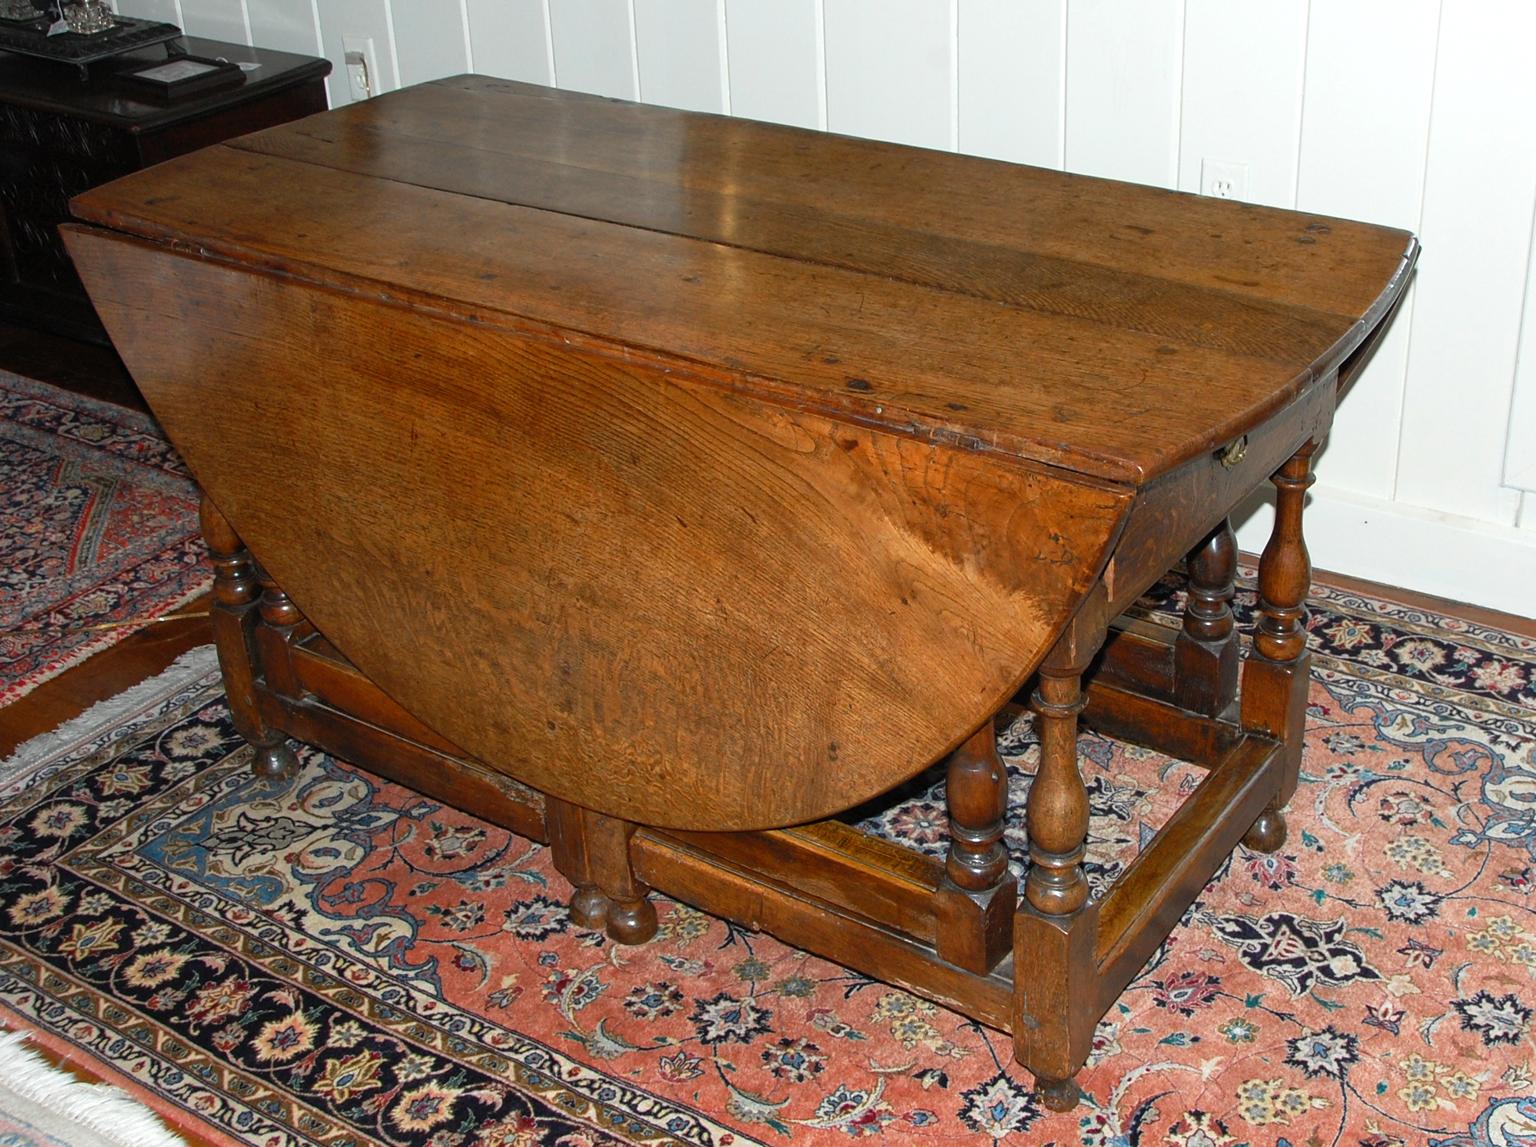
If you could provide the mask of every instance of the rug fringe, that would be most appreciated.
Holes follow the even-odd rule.
[[[87,1128],[102,1140],[125,1147],[186,1147],[185,1140],[167,1129],[153,1111],[114,1085],[84,1081],[61,1071],[27,1045],[31,1036],[23,1030],[0,1034],[0,1088],[42,1108],[50,1116]],[[48,1128],[55,1136],[60,1129]]]
[[[12,755],[0,763],[0,794],[21,788],[41,768],[100,734],[104,726],[117,727],[139,714],[155,709],[194,682],[217,671],[218,665],[215,646],[205,645],[186,651],[161,673],[136,684],[124,692],[96,703],[84,712],[49,732],[38,735],[18,746]]]

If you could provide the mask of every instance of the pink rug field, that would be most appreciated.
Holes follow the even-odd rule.
[[[0,705],[6,704],[204,591],[209,583],[209,571],[198,534],[198,493],[183,464],[147,416],[0,371]]]

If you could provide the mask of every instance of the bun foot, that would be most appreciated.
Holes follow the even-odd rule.
[[[1242,843],[1251,850],[1266,853],[1272,853],[1280,849],[1286,842],[1288,830],[1283,813],[1279,809],[1266,808],[1242,839]]]
[[[603,893],[594,886],[577,888],[571,899],[569,910],[572,921],[582,928],[595,931],[604,930],[611,902]]]
[[[658,928],[658,920],[655,908],[648,898],[643,898],[625,903],[611,902],[607,914],[606,933],[617,942],[630,945],[640,944],[652,939]]]
[[[254,745],[255,754],[252,765],[252,773],[259,778],[271,780],[284,780],[292,777],[298,772],[298,762],[295,754],[285,738],[270,745]]]
[[[1072,1111],[1077,1105],[1081,1095],[1079,1087],[1072,1078],[1059,1080],[1036,1076],[1035,1094],[1041,1104],[1049,1110],[1060,1113]]]

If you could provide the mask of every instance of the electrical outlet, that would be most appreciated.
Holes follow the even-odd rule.
[[[373,37],[354,35],[343,35],[344,64],[350,97],[353,101],[366,100],[374,94],[378,71]]]
[[[1204,158],[1202,162],[1200,188],[1201,194],[1216,198],[1240,200],[1246,201],[1248,194],[1248,163]]]

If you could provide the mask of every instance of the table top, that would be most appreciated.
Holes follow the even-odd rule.
[[[72,64],[0,52],[0,103],[50,114],[89,120],[132,133],[155,131],[296,84],[324,78],[330,72],[329,60],[184,35],[171,43],[191,55],[253,65],[245,71],[245,82],[237,87],[205,92],[167,102],[136,96],[132,90],[115,84],[115,74],[166,60],[168,47],[163,44],[128,52],[91,65],[89,82],[83,82]]]
[[[480,77],[458,77],[394,93],[180,159],[145,184],[129,180],[76,200],[77,215],[143,236],[193,242],[214,253],[278,265],[316,279],[385,282],[391,291],[576,332],[606,344],[645,348],[718,371],[723,381],[938,440],[953,440],[1136,486],[1246,432],[1347,356],[1402,290],[1417,249],[1403,231],[937,152],[629,103]]]

